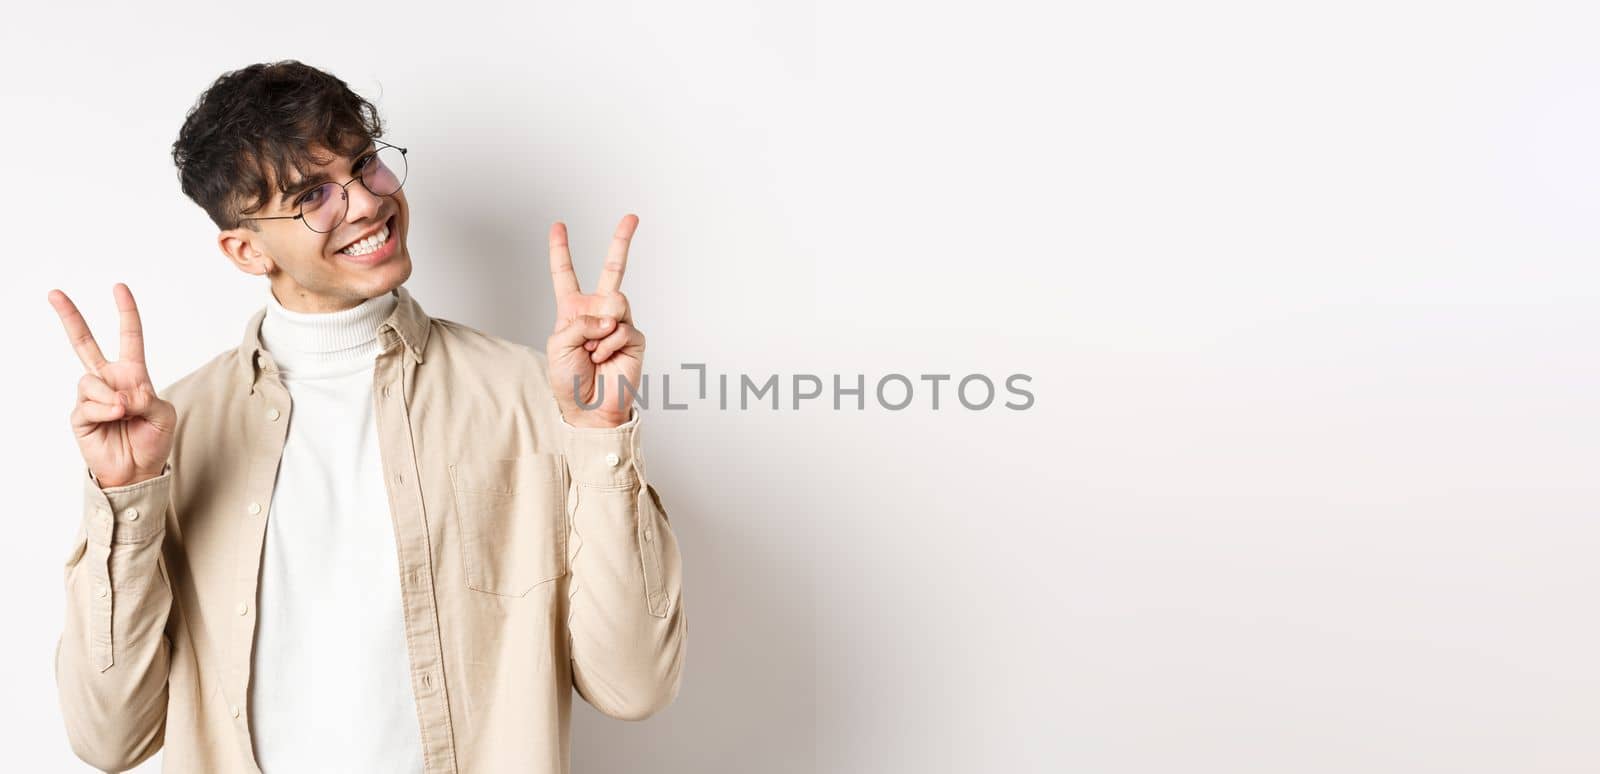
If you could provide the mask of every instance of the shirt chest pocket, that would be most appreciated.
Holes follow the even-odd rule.
[[[536,586],[566,574],[566,470],[562,454],[531,454],[507,459],[465,459],[449,465],[463,564],[468,588],[482,592],[520,598]]]

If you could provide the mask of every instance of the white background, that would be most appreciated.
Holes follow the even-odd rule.
[[[806,409],[647,411],[649,465],[680,535],[691,629],[687,673],[678,702],[642,724],[612,721],[576,702],[574,772],[1398,772],[1591,772],[1600,768],[1600,625],[1597,620],[1600,275],[1593,215],[1600,206],[1600,55],[1593,4],[1573,2],[826,4],[768,3],[270,4],[230,11],[215,3],[9,9],[0,32],[0,222],[7,272],[0,288],[11,370],[0,403],[11,410],[4,469],[9,526],[0,579],[12,593],[0,655],[7,771],[85,772],[65,744],[51,668],[64,602],[60,578],[80,509],[81,460],[66,424],[81,371],[45,295],[66,290],[114,357],[113,282],[128,282],[142,307],[152,374],[162,387],[238,341],[266,286],[225,263],[204,213],[180,194],[168,150],[189,105],[219,73],[255,62],[294,57],[334,72],[376,103],[411,157],[413,291],[426,310],[541,348],[553,316],[543,236],[553,220],[568,222],[581,277],[592,284],[610,231],[626,211],[642,217],[624,284],[649,343],[648,374],[705,361],[714,374],[988,374],[1031,374],[1031,410],[930,408],[925,393],[907,411]]]

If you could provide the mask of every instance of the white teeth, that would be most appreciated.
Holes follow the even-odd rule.
[[[386,223],[377,234],[357,242],[339,251],[345,254],[356,256],[364,255],[375,251],[385,243],[390,234]]]

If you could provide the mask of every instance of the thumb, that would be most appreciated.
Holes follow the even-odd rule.
[[[615,327],[615,318],[587,315],[581,315],[574,318],[566,327],[559,330],[550,338],[551,344],[564,350],[576,348],[588,340],[602,338],[610,333]]]
[[[140,383],[131,390],[119,391],[119,398],[122,400],[126,416],[145,416],[150,412],[156,396],[148,383]]]

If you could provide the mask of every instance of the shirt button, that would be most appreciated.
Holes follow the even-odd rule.
[[[251,502],[248,506],[248,510],[252,515],[259,514],[261,510],[261,505],[257,502]]]
[[[607,453],[605,457],[605,461],[608,466],[614,467],[618,465],[620,461],[619,456],[615,453]]]
[[[237,718],[241,715],[240,709],[237,705],[230,705],[230,712],[233,717]]]
[[[124,517],[129,521],[136,521],[140,515],[136,508],[129,508],[124,511]]]
[[[237,611],[239,615],[243,616],[247,614],[248,610],[248,606],[244,603],[240,603],[237,607]]]
[[[96,596],[102,598],[106,597],[108,593],[108,589],[105,585],[97,584],[95,590]]]
[[[389,397],[391,393],[391,388],[388,384],[383,387],[383,394],[385,397]]]
[[[653,535],[651,529],[646,529],[644,532],[644,538],[647,542],[653,540]]]

